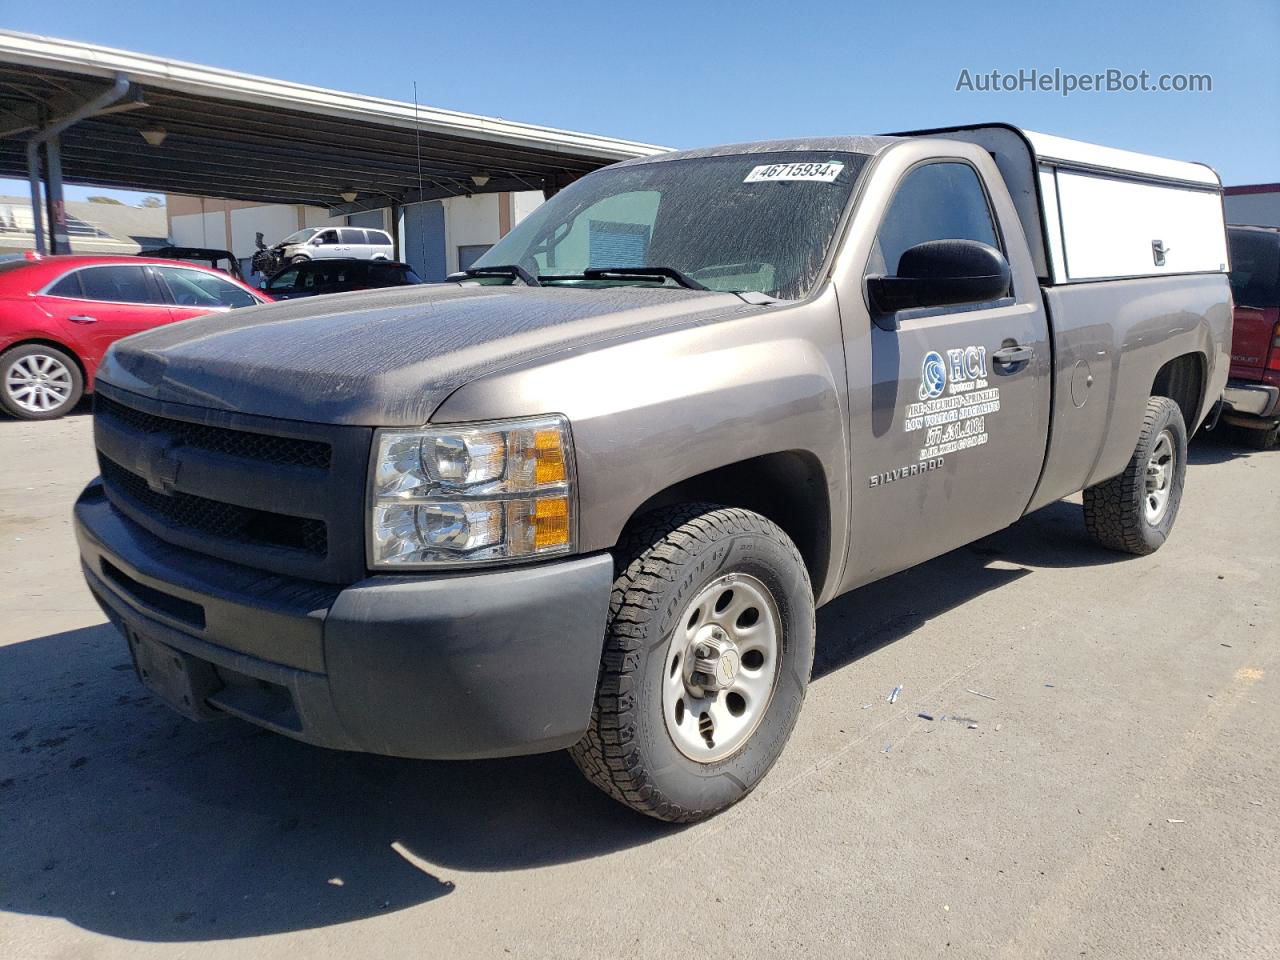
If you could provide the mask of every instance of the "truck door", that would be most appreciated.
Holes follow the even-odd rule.
[[[912,565],[1003,528],[1022,516],[1037,483],[1046,447],[1050,382],[1050,362],[1047,320],[1038,284],[1013,207],[992,163],[990,191],[973,165],[960,159],[925,161],[907,169],[898,181],[878,227],[864,271],[866,275],[894,276],[903,251],[923,242],[950,239],[975,240],[998,249],[1012,262],[1013,282],[1009,296],[990,302],[902,310],[877,326],[869,303],[854,303],[845,323],[850,389],[852,488],[851,538],[845,585],[852,586]],[[993,214],[992,195],[1000,201],[1001,220]]]

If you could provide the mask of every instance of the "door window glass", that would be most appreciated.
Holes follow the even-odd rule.
[[[343,244],[361,244],[365,243],[365,234],[363,230],[349,228],[339,229],[340,239]]]
[[[339,260],[313,263],[303,272],[298,285],[300,290],[311,291],[328,290],[343,282],[347,271],[350,265]]]
[[[79,272],[84,299],[107,302],[155,304],[161,302],[148,281],[143,266],[113,265],[87,268]]]
[[[265,289],[269,292],[283,292],[293,290],[300,271],[296,266],[287,269],[277,274],[268,281]]]
[[[156,271],[166,286],[174,303],[179,306],[216,308],[223,307],[233,308],[253,305],[258,302],[250,293],[235,284],[216,276],[198,271],[167,267],[156,267]]]
[[[901,254],[911,247],[924,242],[946,239],[967,239],[981,242],[1000,249],[986,195],[974,169],[967,164],[955,162],[939,162],[919,167],[909,173],[899,187],[881,224],[867,273],[896,275]]]
[[[59,279],[48,291],[48,295],[77,299],[83,299],[83,292],[80,279],[80,271],[74,271]]]
[[[339,243],[338,234],[338,230],[325,230],[316,237],[316,242],[321,245],[331,245]]]

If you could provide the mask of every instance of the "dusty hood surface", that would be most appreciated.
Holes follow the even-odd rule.
[[[420,425],[451,392],[468,381],[508,366],[590,343],[674,326],[702,323],[761,310],[734,295],[664,288],[543,288],[443,284],[333,295],[231,311],[169,325],[121,341],[110,351],[97,376],[113,386],[159,400],[265,416],[326,423],[395,426]]]

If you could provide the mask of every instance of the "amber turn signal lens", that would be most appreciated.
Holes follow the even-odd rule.
[[[562,484],[566,479],[565,459],[560,430],[538,430],[535,434],[535,455],[536,459],[535,482],[538,487]]]
[[[567,544],[570,542],[568,497],[543,497],[536,501],[534,519],[534,551],[540,551],[546,548]]]

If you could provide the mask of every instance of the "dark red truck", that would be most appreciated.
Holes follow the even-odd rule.
[[[1235,306],[1230,378],[1224,394],[1223,420],[1247,430],[1246,436],[1260,449],[1274,447],[1280,437],[1280,228],[1256,226],[1228,226],[1231,261],[1231,283]]]

